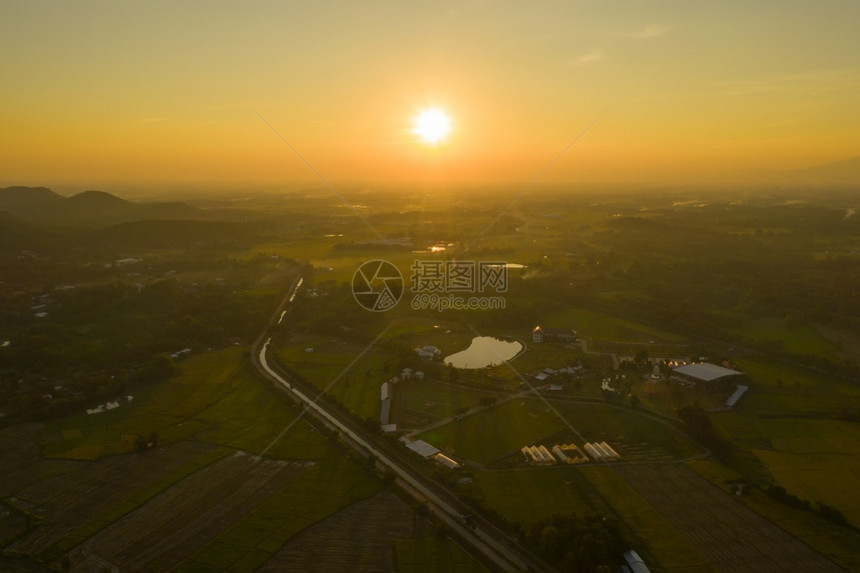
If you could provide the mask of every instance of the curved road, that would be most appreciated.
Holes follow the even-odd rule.
[[[547,570],[546,566],[524,552],[500,532],[485,524],[482,519],[476,519],[477,523],[466,526],[464,517],[453,501],[444,497],[428,485],[428,478],[414,473],[404,464],[352,429],[348,423],[340,419],[336,413],[331,412],[300,389],[296,387],[268,364],[267,353],[271,340],[269,336],[256,353],[252,352],[255,364],[262,373],[297,397],[320,418],[334,427],[353,444],[357,445],[376,458],[378,462],[391,470],[396,476],[399,484],[420,500],[426,501],[429,509],[453,531],[482,553],[502,571]],[[293,300],[300,283],[298,278],[273,316],[284,318],[282,307]],[[265,336],[265,331],[258,340],[257,347]]]

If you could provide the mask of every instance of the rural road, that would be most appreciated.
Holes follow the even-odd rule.
[[[501,571],[547,570],[546,566],[511,543],[509,538],[477,517],[471,526],[467,526],[458,502],[439,492],[430,479],[415,472],[402,462],[353,429],[350,423],[342,419],[335,413],[328,410],[305,392],[293,385],[269,364],[267,356],[271,341],[264,331],[252,352],[254,363],[263,374],[293,394],[320,418],[336,428],[345,438],[347,442],[358,446],[377,459],[377,463],[389,468],[395,475],[400,485],[420,501],[426,501],[429,509],[451,530],[486,556]],[[275,315],[280,321],[284,318],[283,307],[292,301],[301,283],[297,278]],[[266,342],[260,344],[264,337]]]

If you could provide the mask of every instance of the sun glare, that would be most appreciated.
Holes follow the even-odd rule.
[[[420,112],[415,119],[413,131],[424,143],[435,144],[445,140],[451,130],[450,119],[444,111],[437,108],[430,108]]]

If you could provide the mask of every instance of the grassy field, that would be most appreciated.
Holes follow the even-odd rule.
[[[623,455],[623,449],[645,445],[657,455],[667,457],[685,457],[699,453],[699,449],[676,429],[631,411],[611,407],[598,403],[550,403],[564,418],[563,420],[544,403],[535,399],[518,398],[499,405],[492,409],[467,417],[426,433],[421,438],[445,450],[485,464],[519,450],[523,446],[546,438],[558,432],[569,431],[568,422],[588,441],[607,441]],[[565,439],[573,439],[581,446],[579,438],[568,435]]]
[[[476,560],[457,543],[449,538],[434,538],[409,539],[398,541],[395,545],[395,562],[400,573],[436,573],[440,572],[453,573],[476,573],[489,571],[481,563]]]
[[[591,486],[645,545],[644,552],[657,561],[660,567],[652,567],[656,570],[673,571],[715,571],[709,562],[701,552],[694,546],[646,500],[610,467],[602,466],[590,466],[580,470]]]
[[[375,349],[369,352],[351,368],[347,368],[357,355],[364,351],[364,346],[327,337],[296,335],[290,338],[289,345],[280,350],[284,362],[318,388],[322,389],[329,388],[328,393],[361,417],[378,417],[380,405],[380,385],[389,379],[396,373],[385,368],[387,360],[385,355],[380,351]],[[313,348],[313,352],[306,352],[306,348]],[[340,376],[336,384],[330,384]]]
[[[751,380],[752,386],[749,396],[745,396],[734,411],[711,415],[711,419],[720,432],[754,454],[776,482],[789,492],[812,502],[820,501],[841,511],[853,525],[860,524],[860,503],[853,494],[860,486],[860,428],[854,423],[834,419],[845,404],[859,403],[860,389],[844,381],[762,360],[739,359],[738,363]]]
[[[860,555],[856,550],[860,537],[856,530],[835,525],[806,511],[793,508],[777,502],[758,489],[752,488],[747,490],[736,499],[771,522],[780,527],[823,554],[831,557],[850,571],[860,570]],[[686,465],[718,487],[725,489],[725,481],[739,479],[741,475],[711,459],[687,461]]]
[[[786,351],[793,353],[817,356],[823,358],[832,358],[839,349],[811,326],[805,326],[787,327],[782,320],[760,318],[745,325],[741,328],[735,330],[737,334],[751,340],[766,342],[774,342],[781,343]]]
[[[109,455],[133,451],[135,436],[157,432],[160,445],[190,438],[257,453],[262,451],[298,413],[297,409],[275,394],[275,390],[255,376],[242,360],[242,348],[232,347],[224,350],[193,356],[179,363],[183,373],[165,383],[148,387],[136,392],[134,400],[100,414],[82,414],[51,422],[44,428],[43,451],[44,456],[80,459],[95,459]],[[293,458],[313,459],[322,456],[326,439],[317,434],[307,422],[294,425],[289,437],[271,449],[268,455]]]
[[[596,510],[582,485],[583,480],[579,472],[572,468],[558,468],[553,470],[537,469],[517,471],[481,472],[474,476],[474,485],[477,493],[485,499],[489,506],[496,509],[505,516],[526,526],[544,516],[557,512],[561,513],[570,512],[582,513]]]
[[[653,340],[657,343],[680,343],[686,340],[683,336],[646,325],[596,311],[576,308],[568,310],[546,318],[544,326],[557,327],[569,327],[577,331],[580,337],[584,337],[596,344],[602,342],[630,342],[647,343]]]
[[[393,388],[394,398],[393,420],[399,424],[414,422],[423,424],[453,416],[456,410],[463,407],[477,407],[481,398],[494,394],[478,389],[466,388],[436,381],[411,381],[406,383],[399,383]],[[435,406],[424,408],[432,402]]]
[[[143,487],[135,491],[106,511],[90,519],[52,545],[45,554],[45,558],[49,560],[57,558],[154,497],[189,475],[228,455],[230,451],[224,448],[215,448],[195,457],[178,467],[158,476]]]

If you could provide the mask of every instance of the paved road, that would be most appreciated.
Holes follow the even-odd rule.
[[[265,331],[258,340],[252,353],[255,365],[263,374],[289,391],[305,404],[315,415],[337,429],[347,442],[376,457],[378,463],[388,468],[395,474],[398,484],[420,501],[425,501],[429,509],[460,537],[477,549],[501,571],[548,570],[546,566],[525,553],[506,536],[479,518],[474,518],[471,526],[466,526],[463,514],[456,500],[440,493],[431,480],[413,471],[406,465],[353,429],[350,421],[341,419],[339,415],[326,409],[325,404],[319,403],[305,391],[293,384],[283,375],[270,365],[267,355],[271,341]],[[283,321],[283,309],[294,297],[300,283],[298,278],[275,313],[271,323]],[[265,342],[260,344],[265,337]]]

